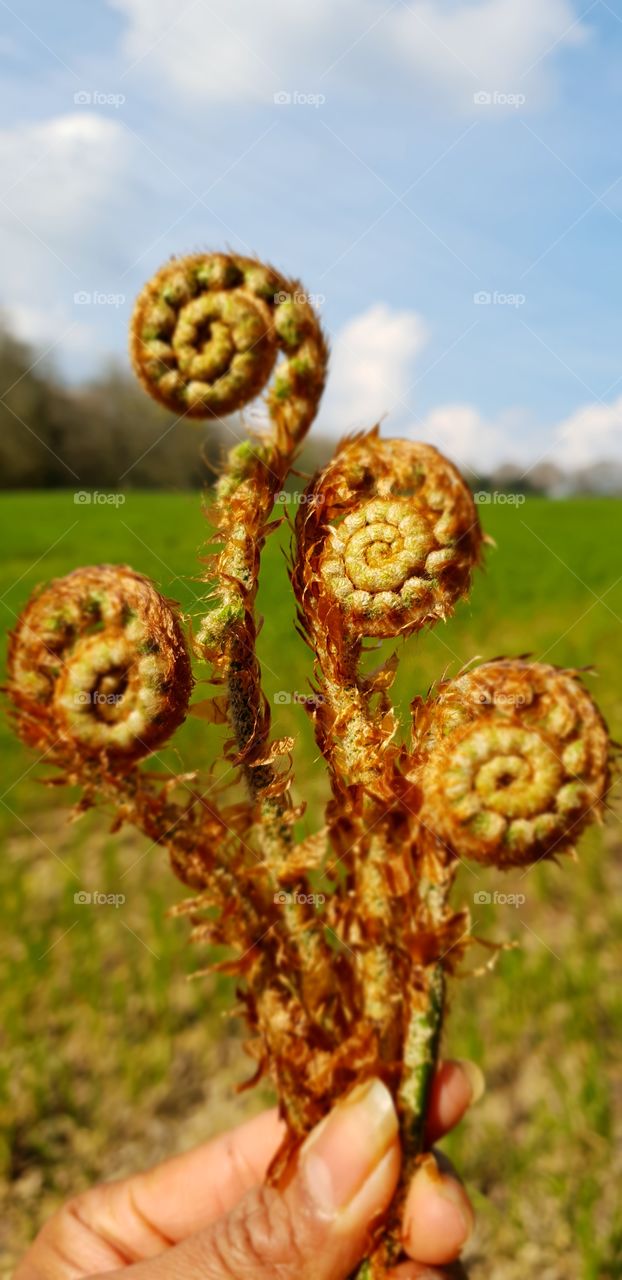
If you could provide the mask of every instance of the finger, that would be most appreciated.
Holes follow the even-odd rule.
[[[440,1063],[431,1088],[426,1129],[426,1145],[430,1146],[437,1141],[457,1124],[468,1108],[481,1098],[485,1089],[485,1079],[480,1069],[475,1063],[465,1060],[451,1060]]]
[[[231,1213],[150,1262],[138,1263],[123,1280],[249,1280],[273,1280],[276,1274],[280,1280],[345,1280],[366,1252],[372,1227],[386,1211],[397,1186],[400,1164],[397,1118],[389,1090],[377,1079],[362,1084],[334,1108],[305,1141],[282,1191],[264,1185],[249,1192]]]
[[[179,1156],[170,1159],[135,1177],[98,1185],[68,1202],[47,1222],[22,1261],[14,1280],[62,1280],[111,1270],[156,1255],[230,1210],[251,1187],[261,1181],[282,1139],[284,1128],[275,1109],[261,1114],[232,1131]]]
[[[176,1243],[230,1211],[250,1188],[261,1182],[285,1135],[285,1126],[275,1108],[260,1114],[234,1129],[192,1150],[172,1158],[120,1185],[120,1194],[136,1208],[140,1217],[158,1223],[170,1241]]]
[[[434,1155],[430,1153],[422,1157],[410,1185],[403,1217],[403,1242],[405,1251],[418,1263],[434,1266],[442,1266],[456,1259],[472,1234],[474,1223],[474,1214],[469,1198],[457,1178],[440,1167]]]

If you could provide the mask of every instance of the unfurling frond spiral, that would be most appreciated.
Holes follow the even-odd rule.
[[[105,754],[133,762],[161,745],[185,718],[192,681],[188,654],[176,610],[146,579],[124,566],[103,565],[79,569],[53,582],[30,599],[10,639],[8,691],[14,705],[19,735],[30,745],[48,751],[51,758],[64,758],[74,750],[89,758]]]
[[[342,445],[333,461],[311,483],[298,522],[299,550],[295,581],[304,614],[313,614],[327,625],[340,623],[351,636],[386,637],[410,633],[449,615],[458,599],[468,591],[471,572],[479,558],[482,536],[472,495],[458,471],[432,446],[400,440],[381,440],[376,430]]]
[[[455,855],[499,866],[523,865],[566,851],[601,807],[609,783],[609,738],[602,717],[574,672],[560,670],[545,664],[505,660],[487,663],[441,685],[437,700],[415,707],[415,723],[420,763],[417,774],[423,793],[421,818],[424,834],[438,840]]]
[[[130,349],[135,371],[149,394],[180,415],[202,418],[224,416],[245,407],[267,385],[280,352],[286,358],[277,368],[269,399],[271,418],[283,421],[289,432],[297,436],[304,434],[313,418],[323,388],[326,359],[325,343],[314,312],[298,284],[255,260],[235,255],[200,254],[174,259],[160,269],[144,287],[135,305],[131,330]]]

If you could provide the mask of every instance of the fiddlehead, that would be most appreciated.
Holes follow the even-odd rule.
[[[175,872],[190,885],[202,888],[213,871],[229,834],[225,822],[205,798],[192,792],[191,778],[184,780],[185,801],[173,797],[179,781],[175,776],[163,784],[138,767],[138,762],[162,746],[185,718],[193,682],[189,656],[177,607],[162,596],[149,581],[126,566],[101,565],[78,569],[33,594],[10,637],[7,688],[17,732],[24,742],[61,770],[59,779],[83,787],[79,811],[102,799],[114,804],[117,826],[128,820],[144,831],[153,842],[168,848]]]
[[[172,259],[148,281],[136,302],[131,326],[130,353],[137,376],[151,396],[180,415],[200,418],[225,416],[243,408],[266,387],[279,354],[284,357],[269,393],[269,414],[281,435],[301,439],[315,415],[324,382],[326,346],[315,315],[300,286],[264,264],[242,256],[213,253]]]
[[[481,535],[472,495],[454,466],[431,446],[398,440],[381,440],[375,431],[343,445],[308,494],[308,519],[301,519],[300,531],[310,558],[303,570],[302,608],[322,597],[322,612],[330,610],[342,631],[355,637],[390,637],[409,634],[450,614],[458,598],[468,591],[472,570],[479,558]],[[328,536],[321,537],[322,526]]]
[[[28,602],[10,639],[8,666],[8,692],[14,705],[17,730],[26,743],[63,761],[80,758],[115,757],[118,768],[124,768],[161,746],[185,718],[192,684],[190,661],[176,610],[146,579],[124,566],[104,565],[78,569],[63,578],[55,580]]]
[[[415,705],[415,729],[419,759],[417,774],[424,797],[420,815],[424,837],[443,844],[453,855],[499,866],[523,865],[568,851],[588,822],[600,813],[609,782],[609,737],[600,713],[575,673],[521,660],[504,660],[484,664],[442,684],[433,702]]]
[[[385,699],[386,720],[369,714],[370,698],[381,691],[384,695],[391,679],[388,669],[367,681],[357,673],[363,637],[395,637],[407,635],[450,615],[457,600],[467,592],[472,571],[480,558],[482,538],[472,494],[454,467],[430,445],[380,439],[377,430],[343,443],[332,462],[310,483],[296,521],[297,549],[292,575],[302,623],[317,656],[323,700],[319,716],[324,741],[337,756],[341,774],[351,782],[379,778],[386,770],[388,745],[394,729]]]

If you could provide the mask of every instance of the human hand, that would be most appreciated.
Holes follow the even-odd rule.
[[[386,1210],[396,1189],[401,1159],[396,1115],[390,1094],[381,1082],[373,1079],[346,1096],[306,1139],[282,1190],[266,1186],[262,1180],[285,1132],[275,1110],[267,1111],[234,1130],[134,1177],[96,1186],[66,1203],[45,1225],[17,1268],[14,1280],[79,1280],[83,1277],[116,1273],[116,1280],[274,1280],[345,1280],[366,1253],[370,1227]],[[466,1194],[453,1174],[441,1171],[433,1154],[420,1164],[410,1185],[403,1218],[404,1250],[413,1261],[400,1264],[393,1273],[397,1280],[424,1280],[444,1273],[431,1269],[455,1260],[471,1233],[474,1215]],[[432,1087],[427,1138],[430,1144],[452,1128],[483,1091],[483,1077],[473,1063],[446,1062],[439,1067]]]

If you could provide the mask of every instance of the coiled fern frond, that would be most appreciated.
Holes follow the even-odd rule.
[[[415,708],[415,729],[420,760],[418,774],[423,796],[420,818],[425,832],[458,856],[502,867],[526,865],[570,850],[588,822],[600,815],[609,782],[609,736],[599,711],[574,672],[522,660],[488,662],[441,686],[433,701]]]
[[[8,691],[14,705],[18,732],[27,744],[61,759],[75,755],[115,757],[124,766],[147,755],[163,744],[185,718],[193,682],[190,660],[176,606],[162,597],[148,580],[126,566],[101,565],[77,570],[52,582],[30,600],[10,638],[8,661]]]

